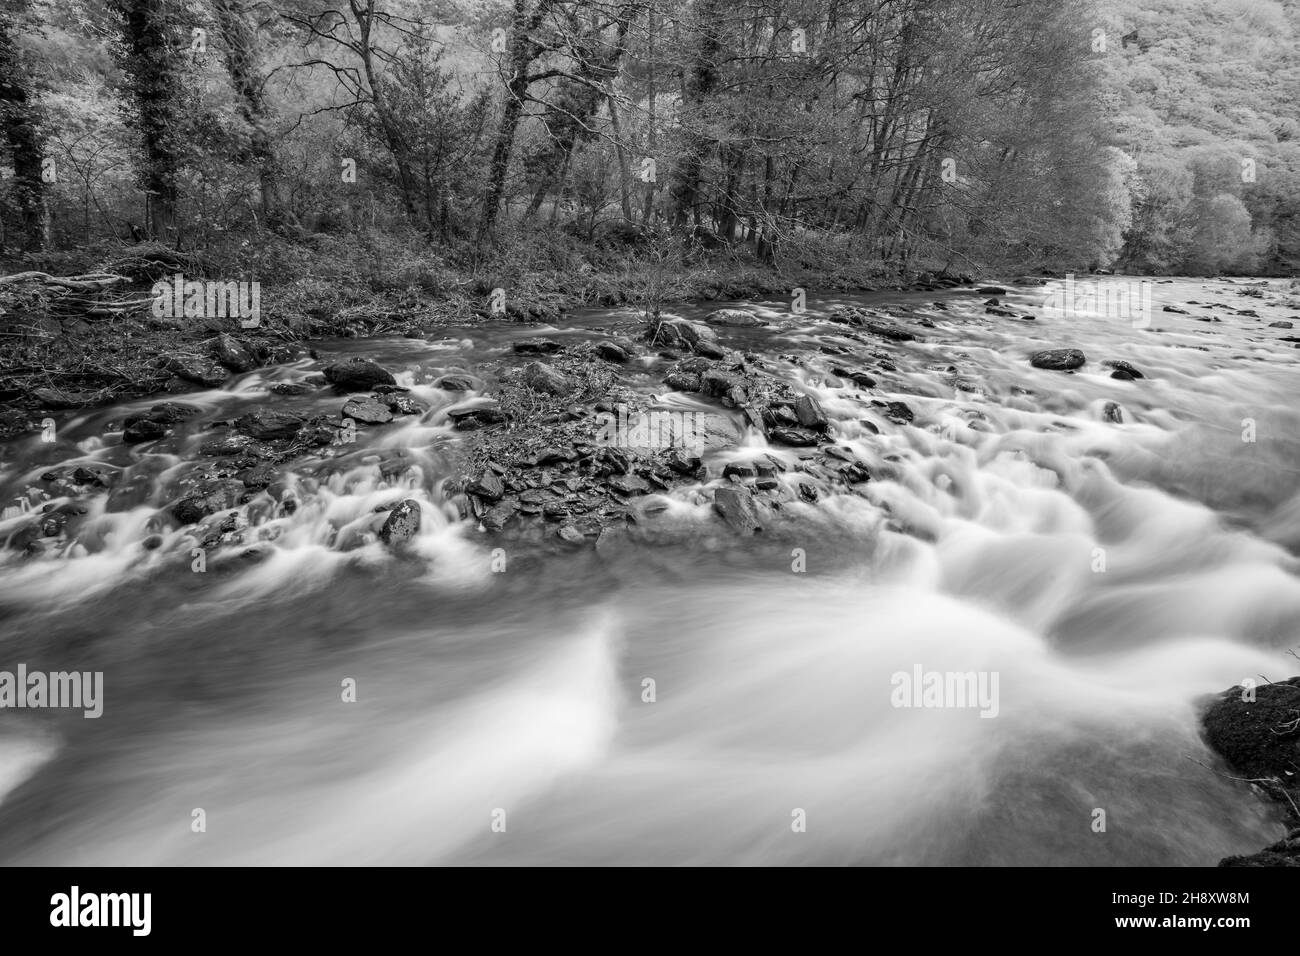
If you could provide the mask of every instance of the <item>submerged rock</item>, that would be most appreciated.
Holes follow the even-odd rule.
[[[542,339],[533,339],[514,343],[513,351],[518,354],[556,354],[563,348],[561,344],[552,340]]]
[[[147,418],[129,419],[123,431],[123,441],[127,444],[137,444],[162,438],[169,434],[169,430],[164,423]]]
[[[765,324],[753,312],[743,309],[720,309],[712,312],[705,318],[705,322],[712,325],[738,327],[748,327],[759,326]]]

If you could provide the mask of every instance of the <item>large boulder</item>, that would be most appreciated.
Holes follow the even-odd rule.
[[[1300,767],[1300,676],[1279,682],[1265,683],[1248,689],[1238,686],[1221,693],[1204,711],[1201,722],[1206,743],[1221,756],[1234,774],[1250,781],[1257,793],[1275,802],[1290,827],[1300,827],[1300,774],[1296,768]],[[1295,829],[1285,839],[1252,856],[1226,858],[1220,862],[1220,866],[1300,866],[1300,829]]]

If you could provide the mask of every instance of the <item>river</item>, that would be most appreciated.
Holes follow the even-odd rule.
[[[0,710],[0,861],[9,864],[468,864],[1205,865],[1278,839],[1283,828],[1245,786],[1224,777],[1198,735],[1197,699],[1251,677],[1286,678],[1300,667],[1286,652],[1300,645],[1300,351],[1269,323],[1300,318],[1279,281],[1248,297],[1249,281],[1152,280],[1149,322],[1043,308],[1044,288],[1018,285],[1003,303],[1037,321],[990,315],[970,291],[811,297],[803,315],[778,302],[739,303],[773,322],[767,330],[722,330],[723,337],[763,353],[827,409],[841,443],[872,467],[863,492],[787,504],[785,523],[753,538],[736,538],[712,515],[705,487],[680,490],[645,519],[663,533],[577,548],[518,548],[484,533],[441,498],[457,433],[444,412],[467,396],[434,387],[437,376],[502,360],[516,339],[544,335],[564,342],[637,327],[632,310],[584,311],[557,328],[488,323],[417,339],[315,342],[321,355],[364,355],[388,367],[429,412],[361,434],[357,447],[290,476],[302,504],[290,515],[250,505],[251,530],[275,528],[254,557],[215,555],[195,574],[182,530],[156,518],[176,478],[193,464],[204,426],[272,400],[268,388],[318,369],[310,359],[234,377],[224,388],[180,396],[203,411],[173,439],[130,447],[108,426],[158,399],[64,415],[54,443],[32,436],[3,446],[0,494],[8,505],[52,466],[104,466],[119,474],[54,546],[35,556],[0,548],[0,669],[103,671],[103,716],[63,710]],[[917,669],[998,675],[996,716],[971,707],[897,707],[892,676]],[[889,354],[870,397],[909,404],[912,424],[889,423],[851,384],[827,375],[842,348]],[[825,316],[845,303],[896,314],[920,339],[863,346]],[[395,492],[424,502],[422,529],[409,552],[395,555],[366,530]],[[1089,362],[1073,374],[1030,367],[1033,350],[1079,347]],[[273,403],[306,414],[338,411],[342,398],[319,389]],[[752,429],[740,446],[710,455],[711,473],[769,450]],[[628,372],[636,388],[660,394],[663,363],[646,356]],[[1116,380],[1102,360],[1126,360],[1146,377]],[[31,519],[11,507],[0,542]],[[672,394],[664,407],[704,408],[697,396]],[[699,318],[718,303],[680,309]]]

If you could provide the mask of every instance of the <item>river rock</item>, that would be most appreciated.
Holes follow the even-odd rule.
[[[729,399],[736,404],[742,404],[748,400],[744,378],[740,374],[717,368],[711,368],[701,376],[701,390],[706,394],[721,398]]]
[[[678,371],[670,371],[663,380],[665,385],[674,390],[684,392],[698,392],[701,388],[701,379],[699,375]]]
[[[538,362],[532,362],[524,368],[522,378],[523,384],[532,390],[558,396],[566,395],[573,390],[573,384],[564,374],[553,368]]]
[[[716,489],[712,504],[714,510],[730,528],[743,535],[750,535],[762,530],[762,526],[752,494],[749,490],[738,486],[730,486]]]
[[[299,416],[292,413],[267,409],[259,409],[243,416],[234,422],[234,428],[240,433],[261,441],[293,438],[303,426],[304,420]]]
[[[607,485],[620,495],[627,496],[646,494],[651,490],[649,483],[644,479],[636,475],[627,474],[614,476],[608,479]]]
[[[269,464],[264,463],[240,472],[235,476],[248,488],[253,489],[264,489],[279,479],[279,473],[275,467]]]
[[[699,326],[682,318],[669,318],[649,327],[646,333],[647,340],[662,347],[687,351],[692,351],[701,340],[714,337],[712,331],[703,326]]]
[[[150,407],[147,417],[151,420],[168,424],[172,424],[184,421],[200,413],[202,409],[197,406],[184,403],[168,401],[156,404]]]
[[[1205,710],[1202,720],[1206,742],[1237,772],[1249,778],[1277,777],[1289,781],[1288,771],[1294,773],[1294,766],[1300,763],[1300,728],[1288,734],[1283,728],[1300,717],[1300,676],[1278,682],[1260,684],[1247,693],[1243,687],[1236,686],[1222,693]],[[1290,785],[1300,787],[1300,779]]]
[[[819,439],[815,433],[801,428],[785,427],[777,427],[770,430],[769,437],[778,443],[793,447],[812,447],[818,444]]]
[[[1289,321],[1277,321],[1275,322],[1269,323],[1269,328],[1289,329],[1293,329],[1293,323]]]
[[[1107,422],[1117,424],[1123,424],[1123,417],[1121,408],[1116,402],[1107,401],[1103,409],[1103,419]]]
[[[912,409],[904,402],[883,402],[879,403],[884,410],[885,417],[895,424],[903,425],[912,423],[915,417]]]
[[[595,346],[595,351],[598,356],[608,361],[620,364],[626,363],[630,359],[630,355],[626,349],[612,342],[602,341]]]
[[[163,367],[185,381],[208,388],[220,388],[229,376],[229,372],[219,364],[210,360],[188,355],[173,354],[163,357]]]
[[[702,466],[702,460],[700,456],[688,450],[679,448],[673,448],[663,452],[662,461],[673,471],[684,476],[696,476]]]
[[[864,372],[858,371],[853,371],[838,367],[833,370],[833,374],[848,379],[860,388],[873,388],[877,385],[877,381],[872,377]]]
[[[736,327],[751,327],[763,325],[763,321],[751,311],[743,309],[720,309],[712,312],[703,320],[710,325]]]
[[[226,333],[221,333],[214,343],[213,350],[215,357],[219,363],[234,373],[246,373],[257,367],[258,363],[252,351],[233,337]]]
[[[147,418],[129,419],[123,431],[123,441],[127,444],[137,444],[162,438],[168,434],[169,430],[164,423]]]
[[[559,352],[563,346],[558,342],[546,339],[533,339],[514,343],[513,351],[518,354],[554,354]]]
[[[466,491],[489,501],[495,502],[502,498],[505,492],[505,487],[500,477],[492,469],[487,469],[477,478],[469,482],[466,487]]]
[[[446,415],[453,423],[456,430],[467,431],[501,423],[505,421],[505,416],[495,404],[491,404],[465,408],[449,410]]]
[[[356,358],[349,361],[329,365],[323,370],[326,381],[333,385],[338,392],[357,392],[373,390],[377,385],[396,385],[395,379],[389,371],[367,359]]]
[[[1076,369],[1084,365],[1087,359],[1081,350],[1073,348],[1064,348],[1040,351],[1033,354],[1030,359],[1031,365],[1041,369],[1066,371]]]
[[[1124,360],[1106,360],[1102,364],[1124,374],[1123,376],[1112,373],[1112,378],[1141,379],[1145,377],[1143,373],[1130,363]]]
[[[413,539],[419,531],[421,524],[421,512],[419,502],[413,499],[404,499],[395,506],[386,519],[379,533],[380,540],[392,548]]]
[[[1249,693],[1241,686],[1230,688],[1211,702],[1202,715],[1201,723],[1207,745],[1220,755],[1235,774],[1253,781],[1252,788],[1275,803],[1291,827],[1300,826],[1300,814],[1295,810],[1300,801],[1300,777],[1295,768],[1300,765],[1300,727],[1295,723],[1300,716],[1300,676],[1252,687]],[[1287,839],[1252,856],[1227,858],[1219,862],[1221,866],[1300,866],[1300,829],[1288,835]]]
[[[692,348],[696,355],[709,359],[718,360],[723,359],[726,355],[726,351],[715,343],[702,338],[693,345]]]
[[[372,398],[365,399],[352,399],[346,402],[341,413],[343,418],[349,418],[362,424],[373,425],[383,424],[393,421],[393,411],[386,405]]]
[[[424,408],[408,395],[399,393],[382,393],[377,396],[379,402],[386,406],[394,415],[417,415],[423,413]]]
[[[802,427],[824,432],[829,426],[829,421],[819,402],[812,395],[801,395],[795,400],[794,411],[799,423]]]
[[[174,516],[181,524],[194,524],[213,514],[236,505],[244,491],[243,483],[235,481],[211,482],[189,493],[174,504],[171,509]]]
[[[449,373],[438,378],[434,383],[435,387],[449,391],[470,391],[475,389],[475,381],[470,375],[458,373]]]

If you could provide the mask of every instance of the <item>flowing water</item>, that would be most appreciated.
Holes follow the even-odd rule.
[[[272,398],[267,388],[318,368],[310,359],[233,378],[224,389],[183,396],[204,413],[173,439],[129,447],[108,426],[154,400],[67,415],[53,444],[32,436],[2,448],[0,490],[8,504],[56,464],[125,469],[43,555],[0,550],[0,669],[103,671],[103,717],[65,710],[0,710],[0,862],[51,864],[397,864],[688,863],[1204,865],[1277,839],[1282,827],[1243,785],[1224,778],[1198,736],[1197,699],[1250,677],[1289,677],[1300,638],[1300,421],[1296,347],[1268,323],[1297,317],[1278,282],[1253,299],[1245,282],[1155,282],[1151,322],[1042,310],[1043,288],[1020,287],[1006,300],[1037,322],[988,315],[971,292],[811,298],[803,315],[774,302],[743,303],[773,320],[769,331],[723,331],[723,338],[770,357],[781,374],[818,398],[874,478],[856,493],[787,503],[782,520],[752,539],[733,537],[711,513],[709,487],[683,488],[642,519],[664,533],[581,548],[513,548],[460,517],[440,493],[456,441],[445,410],[475,397],[434,388],[438,375],[507,358],[513,340],[543,334],[566,341],[636,328],[631,311],[581,313],[560,329],[485,324],[431,338],[319,343],[321,353],[366,355],[394,369],[428,413],[360,434],[358,447],[298,466],[277,491],[301,502],[291,514],[265,494],[244,509],[256,554],[223,550],[195,574],[186,533],[156,517],[194,461],[203,426],[265,403],[306,413],[336,413],[343,400],[326,391]],[[896,707],[892,675],[916,670],[998,675],[996,717],[973,708]],[[826,320],[827,310],[845,302],[895,314],[923,340],[891,344]],[[406,555],[375,541],[377,508],[405,496],[422,501],[422,529]],[[662,362],[646,357],[631,369],[636,384],[674,409],[702,407],[695,396],[661,393]],[[1090,361],[1076,374],[1031,368],[1032,350],[1078,346]],[[792,464],[798,456],[749,431],[741,446],[712,454],[709,469],[770,451]],[[864,368],[880,380],[871,392],[827,375],[833,365]],[[890,423],[869,399],[907,402],[913,424]],[[1106,359],[1131,361],[1147,378],[1112,380]],[[32,518],[10,508],[0,541]]]

